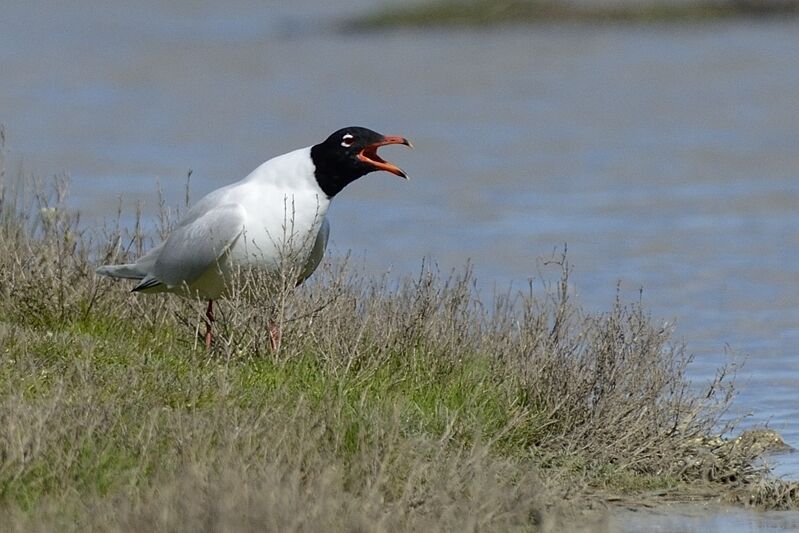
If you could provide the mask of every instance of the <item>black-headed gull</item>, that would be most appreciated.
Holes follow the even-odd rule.
[[[349,127],[336,131],[320,144],[299,149],[266,161],[242,180],[211,192],[196,203],[162,243],[133,263],[98,267],[97,274],[140,281],[131,291],[147,293],[167,292],[207,299],[205,347],[210,348],[212,339],[213,301],[225,293],[236,267],[255,267],[269,271],[279,271],[285,258],[294,258],[299,284],[312,274],[321,261],[328,241],[329,229],[326,214],[332,198],[351,182],[373,171],[384,170],[407,179],[405,172],[377,155],[378,147],[393,144],[412,145],[405,137],[385,136],[363,127]],[[279,344],[279,331],[270,325],[273,348]]]

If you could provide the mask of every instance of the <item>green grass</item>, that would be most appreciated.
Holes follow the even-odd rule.
[[[0,400],[4,414],[17,420],[5,432],[5,446],[14,447],[14,441],[28,443],[14,460],[6,460],[0,480],[0,501],[34,515],[53,498],[68,508],[69,495],[105,500],[113,495],[144,493],[158,488],[161,478],[181,476],[187,464],[199,463],[215,471],[228,463],[260,469],[259,463],[279,462],[270,448],[287,438],[297,447],[300,435],[313,438],[314,451],[342,470],[342,487],[357,493],[376,467],[384,470],[383,494],[400,494],[421,460],[432,461],[440,451],[430,444],[446,436],[446,447],[464,451],[500,437],[493,449],[500,456],[514,456],[520,465],[525,463],[524,443],[531,433],[513,416],[520,410],[515,393],[498,383],[490,361],[479,355],[456,366],[431,356],[389,358],[380,366],[345,370],[328,366],[309,353],[286,359],[224,362],[201,351],[188,350],[173,332],[164,332],[154,340],[149,332],[136,332],[134,328],[123,328],[124,336],[112,338],[106,317],[98,317],[97,324],[66,325],[57,334],[13,325],[0,336],[4,364],[0,373]],[[276,439],[270,432],[279,423],[291,428],[291,435]],[[414,453],[404,450],[405,445],[416,442],[421,446]],[[515,423],[507,437],[498,433]],[[146,356],[130,347],[146,347]],[[364,460],[374,455],[375,464]],[[242,431],[241,439],[230,434]]]

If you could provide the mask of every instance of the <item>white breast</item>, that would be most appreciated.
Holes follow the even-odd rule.
[[[303,148],[268,161],[259,167],[243,180],[231,188],[229,201],[241,204],[247,212],[244,233],[236,242],[229,255],[229,259],[233,264],[253,266],[269,269],[276,269],[281,261],[289,260],[303,264],[312,249],[329,207],[329,200],[319,187],[315,177],[309,148]]]

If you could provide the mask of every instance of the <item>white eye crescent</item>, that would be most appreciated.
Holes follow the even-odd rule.
[[[347,148],[351,146],[354,142],[354,137],[350,134],[345,134],[342,138],[341,146]]]

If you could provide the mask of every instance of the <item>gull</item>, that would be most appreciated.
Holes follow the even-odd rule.
[[[213,191],[201,199],[191,208],[163,242],[131,264],[102,265],[95,271],[102,276],[138,280],[131,292],[152,293],[174,293],[182,296],[207,300],[205,344],[209,350],[212,343],[213,302],[229,290],[233,274],[240,267],[253,267],[271,273],[280,272],[286,260],[294,262],[287,271],[296,272],[298,285],[310,276],[321,262],[328,242],[330,227],[326,215],[332,199],[350,183],[373,171],[386,171],[406,179],[406,173],[397,166],[382,159],[377,153],[378,147],[395,144],[413,147],[405,137],[385,136],[366,128],[353,126],[338,130],[321,143],[289,152],[266,161],[241,180]],[[276,325],[270,324],[269,331],[273,349],[279,349],[280,333]]]

